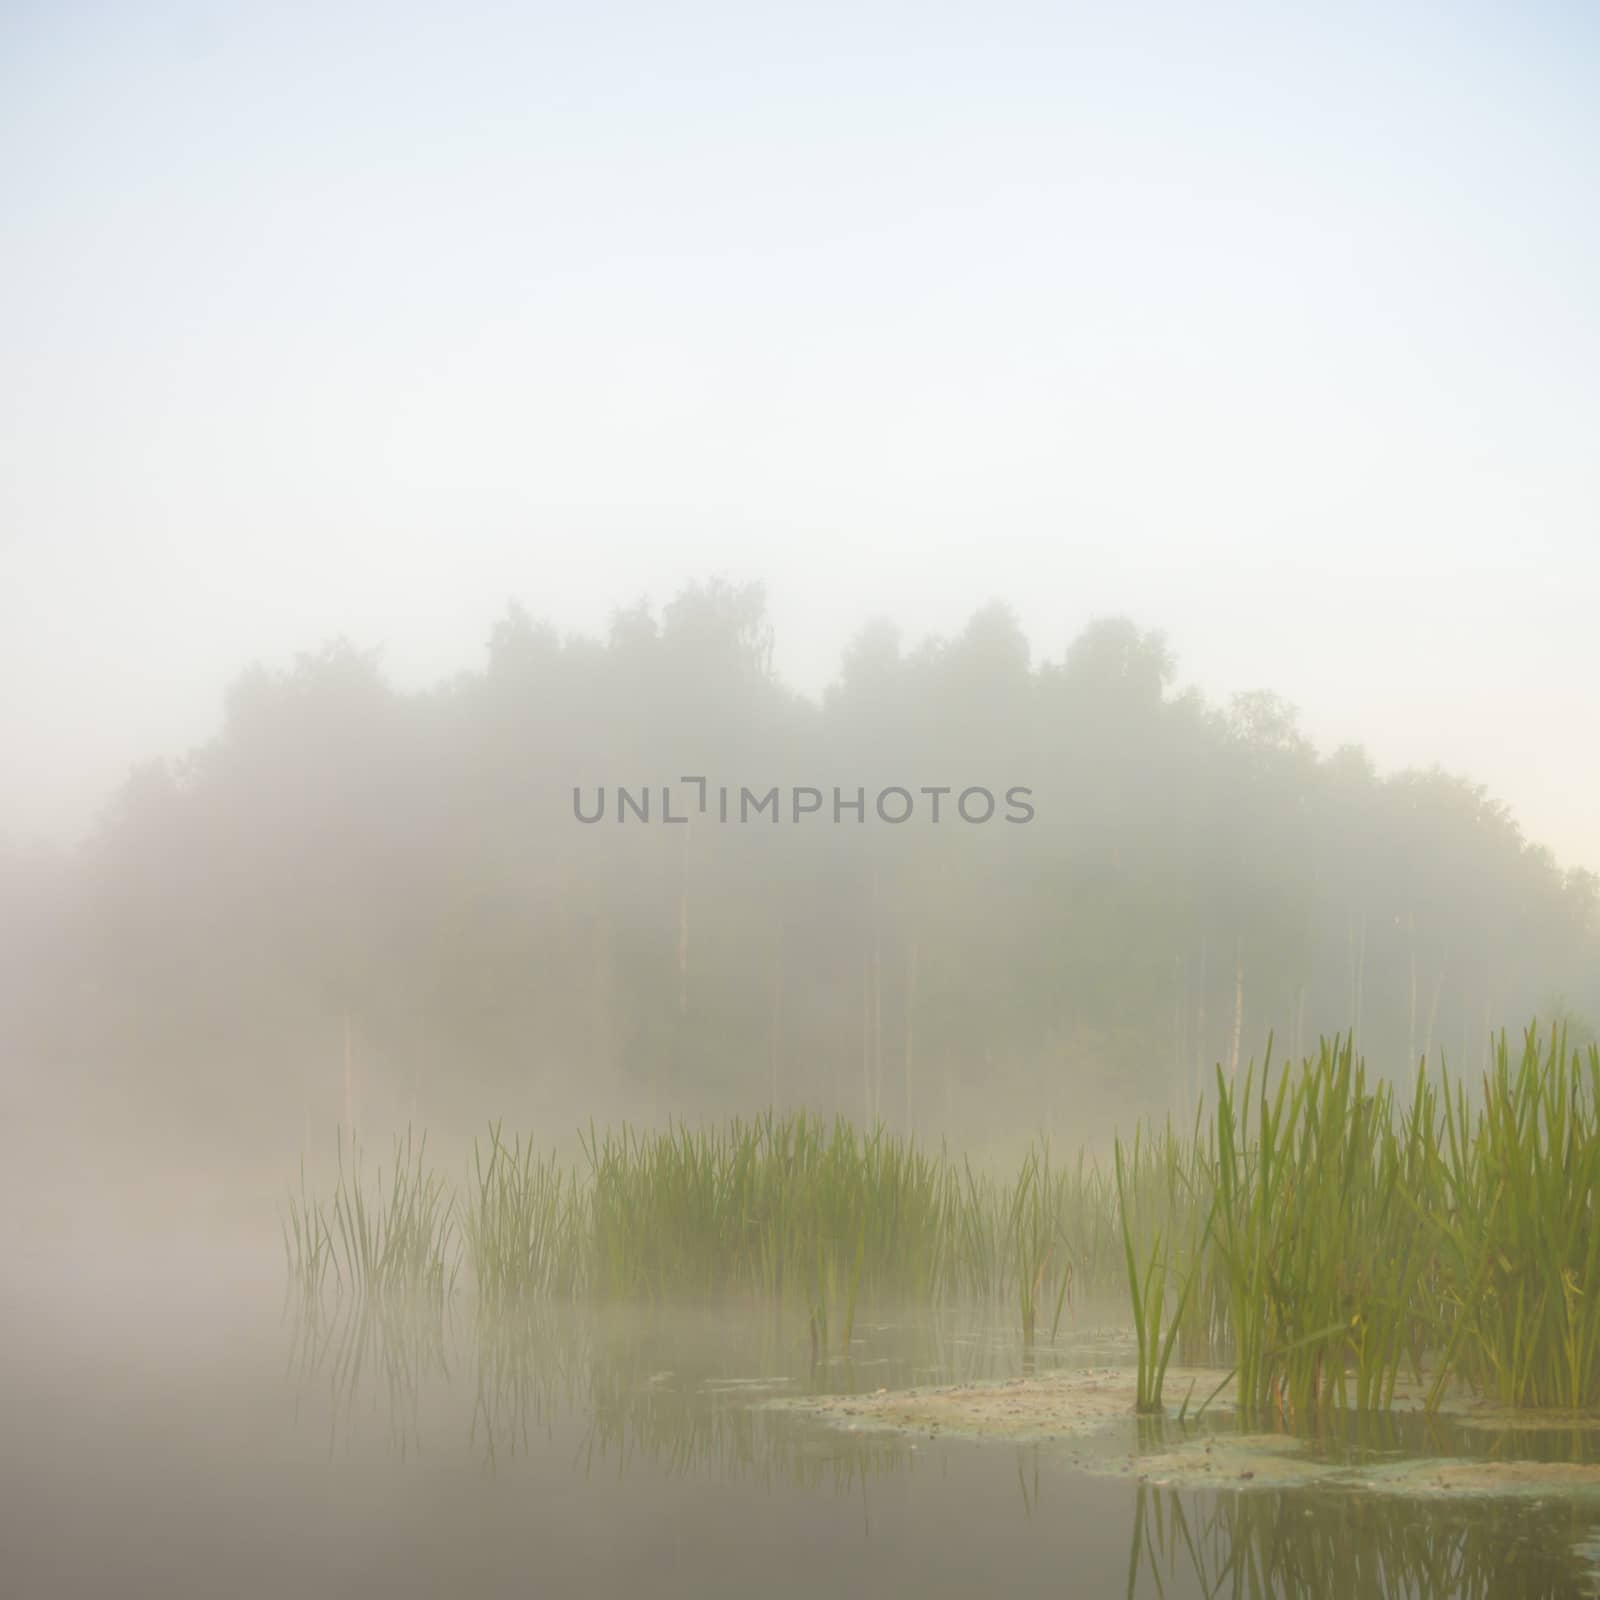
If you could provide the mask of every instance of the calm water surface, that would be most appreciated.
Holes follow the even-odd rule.
[[[572,1596],[1065,1595],[1561,1595],[1591,1593],[1597,1518],[1562,1502],[1443,1504],[1305,1490],[1174,1493],[1084,1471],[1086,1448],[1126,1457],[1135,1444],[1134,1425],[1093,1445],[985,1443],[847,1432],[769,1403],[777,1397],[1018,1375],[1025,1361],[1015,1330],[978,1316],[862,1319],[848,1358],[814,1366],[804,1326],[742,1308],[623,1317],[529,1316],[482,1328],[459,1306],[446,1317],[364,1316],[343,1305],[312,1319],[286,1310],[271,1262],[220,1247],[166,1258],[140,1252],[61,1271],[59,1259],[17,1260],[4,1285],[0,1457],[0,1592],[8,1596]],[[1120,1341],[1081,1328],[1035,1356],[1039,1370],[1102,1363],[1126,1353]],[[1336,1452],[1441,1451],[1388,1423],[1326,1446]],[[1590,1447],[1568,1434],[1517,1447],[1563,1457]],[[1444,1453],[1496,1448],[1458,1435]]]

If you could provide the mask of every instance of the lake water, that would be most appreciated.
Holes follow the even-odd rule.
[[[344,1305],[310,1320],[283,1307],[281,1276],[255,1254],[223,1248],[176,1253],[129,1251],[63,1272],[55,1249],[6,1273],[0,1381],[0,1592],[9,1597],[571,1596],[1108,1595],[1548,1596],[1592,1593],[1600,1514],[1573,1500],[1431,1501],[1312,1489],[1163,1490],[1089,1470],[1095,1452],[1124,1459],[1135,1446],[1134,1422],[1092,1442],[1013,1443],[847,1431],[773,1399],[1015,1376],[1026,1364],[1017,1331],[982,1315],[861,1318],[848,1357],[815,1365],[802,1321],[739,1308],[621,1316],[534,1315],[482,1327],[458,1304],[447,1317],[363,1317]],[[1033,1356],[1038,1370],[1100,1363],[1126,1353],[1125,1341],[1081,1327]],[[1326,1448],[1385,1456],[1442,1445],[1381,1422]],[[1564,1458],[1589,1444],[1564,1433],[1517,1446]],[[1506,1448],[1457,1430],[1443,1442],[1446,1453]]]

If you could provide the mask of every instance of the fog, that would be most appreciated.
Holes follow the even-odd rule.
[[[1600,749],[1594,642],[1600,625],[1600,256],[1596,20],[1576,6],[938,5],[334,4],[303,7],[12,5],[0,10],[0,1588],[23,1595],[692,1593],[1034,1590],[1218,1593],[1227,1570],[1274,1593],[1569,1593],[1596,1565],[1596,1436],[1479,1413],[1600,1405]],[[959,1385],[1002,1422],[960,1440]],[[897,1412],[919,1388],[949,1412]]]
[[[1267,687],[1290,701],[1321,751],[1359,741],[1384,771],[1438,764],[1487,786],[1564,865],[1600,866],[1593,683],[1597,271],[1591,21],[1570,8],[1468,9],[1074,8],[811,8],[804,21],[708,4],[664,19],[635,6],[584,19],[552,9],[319,7],[316,16],[179,5],[123,10],[12,8],[1,25],[0,336],[0,710],[6,737],[0,828],[21,841],[78,842],[132,762],[179,755],[217,733],[226,685],[254,660],[276,668],[340,635],[376,648],[392,682],[412,690],[481,665],[487,629],[512,600],[563,629],[603,635],[613,610],[713,576],[765,583],[782,680],[819,697],[863,624],[885,615],[916,639],[956,634],[979,602],[1007,601],[1039,661],[1105,614],[1166,631],[1185,683],[1216,700]]]
[[[1589,23],[1563,12],[1416,14],[1052,10],[811,12],[805,26],[709,5],[677,18],[324,7],[315,20],[176,6],[129,13],[14,11],[5,23],[0,642],[8,1032],[100,1116],[251,1133],[275,1151],[363,1105],[381,1122],[429,1112],[448,1129],[519,1111],[562,1129],[596,1111],[717,1113],[790,1099],[939,1132],[1192,1102],[1211,1067],[1344,1030],[1392,1071],[1425,1049],[1476,1062],[1492,1030],[1542,1015],[1596,1016],[1594,601],[1596,248]],[[743,826],[586,828],[570,793],[672,782],[769,788],[1029,787],[1032,820],[982,827],[788,818],[769,838]]]
[[[1175,661],[1160,635],[1113,617],[1086,626],[1058,658],[1036,663],[1013,614],[990,604],[949,640],[907,647],[888,623],[864,629],[820,703],[783,685],[760,589],[713,581],[618,615],[605,639],[568,638],[514,606],[492,628],[484,665],[425,692],[395,689],[372,656],[344,643],[235,680],[220,733],[181,762],[141,766],[84,848],[64,858],[14,854],[7,863],[6,1014],[23,1083],[74,1091],[89,1125],[288,1158],[333,1127],[423,1125],[460,1138],[502,1116],[559,1136],[591,1117],[660,1121],[802,1106],[979,1145],[1014,1133],[1102,1137],[1111,1119],[1196,1107],[1213,1074],[1343,1033],[1391,1075],[1443,1054],[1475,1073],[1498,1030],[1567,1019],[1579,1044],[1600,1012],[1600,881],[1525,840],[1508,810],[1477,785],[1434,769],[1383,777],[1358,747],[1318,756],[1281,700],[1262,692],[1219,706],[1174,687]]]

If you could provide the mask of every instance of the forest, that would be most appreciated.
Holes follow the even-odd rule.
[[[1276,1048],[1297,1057],[1339,1032],[1382,1074],[1400,1078],[1424,1055],[1476,1073],[1497,1030],[1562,1019],[1580,1046],[1600,1013],[1600,878],[1556,863],[1480,785],[1435,769],[1380,774],[1359,747],[1319,753],[1270,691],[1216,705],[1176,686],[1178,666],[1160,634],[1114,617],[1093,622],[1040,661],[1003,604],[979,608],[956,636],[908,645],[886,621],[862,629],[818,699],[785,687],[761,588],[713,580],[616,614],[606,638],[565,637],[516,604],[491,628],[484,665],[420,693],[391,687],[378,654],[340,641],[281,670],[252,667],[229,688],[219,731],[198,750],[133,771],[82,845],[56,857],[10,846],[0,863],[0,1027],[10,1056],[49,1082],[91,1081],[115,1112],[182,1131],[230,1126],[275,1149],[346,1116],[369,1125],[472,1129],[492,1114],[567,1129],[593,1112],[658,1122],[799,1106],[965,1143],[1010,1130],[1077,1133],[1115,1117],[1194,1109],[1203,1086]],[[680,825],[631,813],[585,824],[597,795],[673,787]],[[717,792],[782,792],[783,819],[719,814]],[[999,804],[986,826],[957,819],[953,798],[976,786]],[[919,800],[903,824],[885,819],[871,798],[896,788]],[[938,824],[922,797],[950,790]],[[838,814],[833,790],[867,802]],[[1005,799],[1028,791],[1025,820]]]

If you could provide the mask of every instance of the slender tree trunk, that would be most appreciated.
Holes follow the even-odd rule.
[[[1234,1019],[1230,1055],[1230,1082],[1236,1080],[1240,1060],[1244,1001],[1244,970],[1242,956],[1236,944],[1236,975]]]
[[[591,1070],[598,1077],[609,1072],[612,1065],[614,984],[612,980],[611,951],[609,932],[603,915],[596,917],[591,929],[590,996],[590,1031]]]
[[[783,964],[782,938],[780,933],[774,948],[770,1035],[770,1080],[769,1107],[776,1110],[778,1098],[780,1019],[781,1015]]]
[[[873,1124],[881,1120],[883,1112],[882,976],[882,943],[878,870],[875,865],[873,879],[872,1017],[873,1037],[874,1089]]]
[[[1417,977],[1415,943],[1414,912],[1408,907],[1409,1005],[1408,1057],[1410,1067],[1414,1068],[1418,1061],[1415,1036],[1417,1017]]]
[[[353,1137],[356,1124],[356,1106],[351,1025],[348,1012],[343,1019],[344,1071],[344,1120]]]
[[[689,861],[688,850],[690,826],[685,825],[681,858],[680,889],[680,909],[677,953],[678,975],[678,1008],[680,1016],[686,1016],[688,997],[688,971],[690,936],[690,918],[688,900]]]
[[[1186,959],[1180,955],[1173,957],[1176,976],[1174,1002],[1172,1047],[1175,1094],[1181,1098],[1184,1093],[1185,1066],[1187,1058],[1184,1035],[1187,1000]]]
[[[870,962],[863,967],[862,1014],[862,1039],[861,1043],[864,1105],[864,1122],[868,1127],[872,1124],[871,988]]]
[[[904,1050],[905,1086],[905,1130],[909,1137],[914,1125],[913,1109],[914,1023],[918,965],[918,944],[914,935],[909,946],[905,1012]]]
[[[1423,1052],[1424,1059],[1431,1057],[1431,1045],[1442,987],[1448,962],[1448,954],[1442,959],[1439,973],[1434,986],[1427,1024]]]
[[[1352,1007],[1351,1040],[1353,1054],[1359,1059],[1361,1052],[1361,1045],[1366,929],[1365,913],[1362,919],[1358,949],[1355,934],[1353,913],[1351,913],[1349,924],[1352,959]]]

